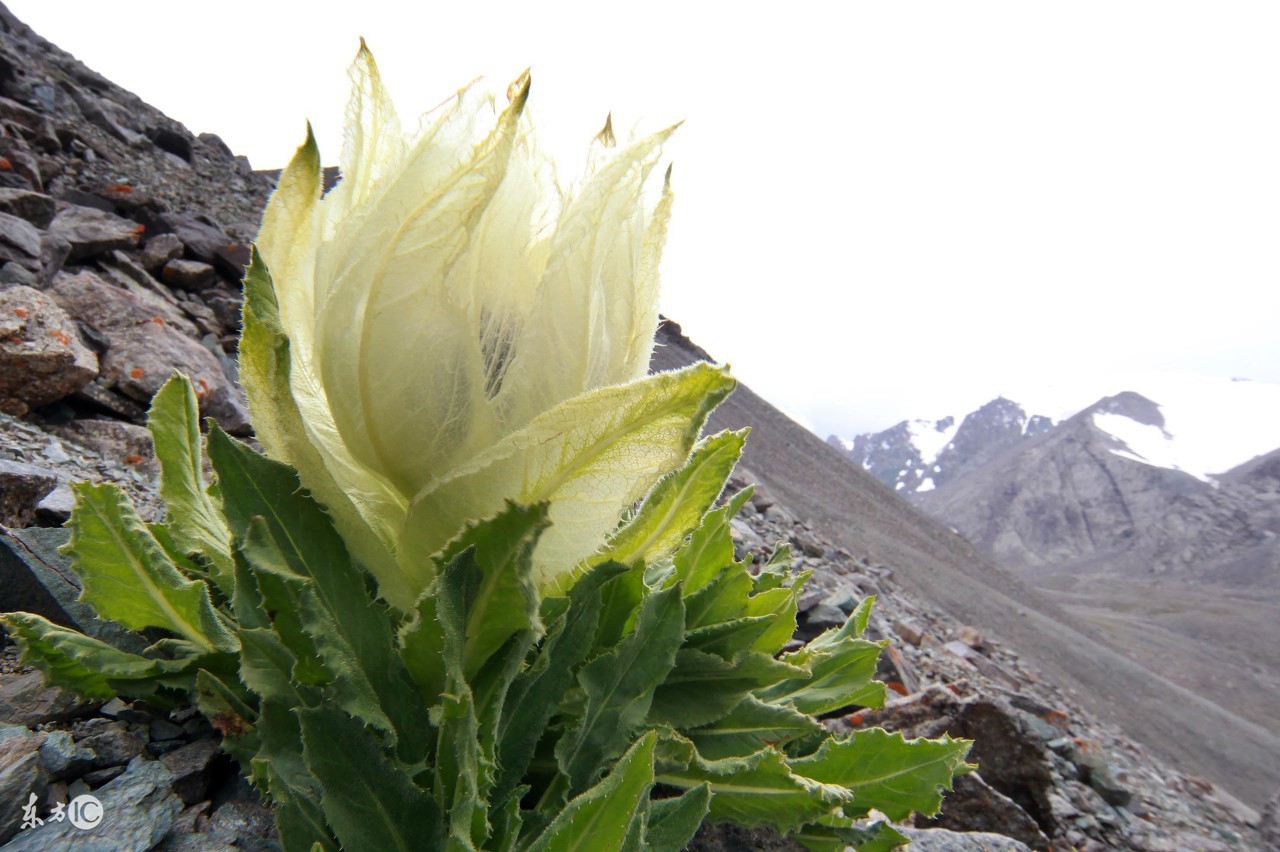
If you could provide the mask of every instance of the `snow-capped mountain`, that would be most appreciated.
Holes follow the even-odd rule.
[[[1151,390],[1163,397],[1128,391],[1107,396],[1055,424],[1046,417],[1030,415],[1018,404],[1001,397],[975,410],[954,427],[951,420],[902,423],[889,430],[838,444],[852,459],[1009,567],[1045,571],[1105,571],[1133,576],[1170,571],[1223,582],[1280,584],[1280,468],[1273,462],[1280,453],[1280,384],[1181,377]]]
[[[1000,396],[958,421],[953,415],[937,420],[908,420],[880,432],[859,435],[850,440],[832,436],[827,440],[887,485],[906,496],[932,491],[968,470],[981,466],[1009,448],[1046,431],[1053,425],[1049,417],[1030,415],[1016,403]]]
[[[1088,410],[1094,427],[1115,440],[1109,451],[1134,461],[1185,473],[1208,483],[1231,469],[1280,447],[1280,384],[1172,373],[1145,376],[1128,395],[1121,389],[1085,408],[1065,408],[1049,400],[1038,400],[1035,410],[1058,415],[1028,413],[1031,409],[1001,396],[960,419],[951,415],[937,420],[907,420],[880,432],[860,434],[850,439],[832,435],[827,441],[903,496],[926,493],[989,462],[1002,453]],[[1145,404],[1134,402],[1130,396],[1143,397]]]

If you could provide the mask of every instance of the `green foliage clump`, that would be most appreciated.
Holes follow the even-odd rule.
[[[285,849],[679,850],[706,819],[773,826],[815,850],[892,848],[902,839],[884,820],[935,812],[954,775],[968,770],[966,740],[907,740],[879,729],[834,735],[814,718],[851,705],[879,706],[885,687],[872,679],[883,643],[862,639],[873,600],[867,599],[842,626],[786,653],[807,573],[793,576],[785,546],[763,567],[735,560],[728,522],[751,493],[747,489],[713,508],[743,448],[745,432],[726,432],[701,440],[683,467],[664,478],[594,558],[569,571],[561,589],[536,584],[531,554],[549,524],[547,506],[510,504],[494,518],[473,522],[435,557],[433,584],[408,613],[379,600],[372,576],[353,560],[325,511],[301,488],[295,472],[211,427],[206,450],[217,484],[206,484],[195,396],[187,380],[178,376],[155,397],[151,417],[169,515],[165,524],[146,524],[115,485],[78,484],[67,552],[96,613],[155,640],[142,654],[130,653],[28,613],[9,613],[2,623],[51,682],[99,699],[122,695],[161,704],[194,701],[223,735],[223,746],[274,802]]]

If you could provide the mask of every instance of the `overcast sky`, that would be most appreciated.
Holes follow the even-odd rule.
[[[503,84],[531,65],[533,119],[567,175],[576,172],[587,143],[611,109],[618,125],[648,131],[685,119],[669,148],[678,200],[664,268],[663,310],[756,390],[822,435],[877,430],[909,417],[964,413],[999,394],[1061,407],[1083,406],[1139,373],[1172,369],[1280,383],[1280,5],[1273,3],[1096,2],[886,3],[771,4],[627,3],[224,2],[147,7],[103,1],[6,0],[11,10],[45,37],[197,132],[213,131],[260,169],[281,166],[313,121],[326,163],[338,157],[347,65],[365,36],[405,117],[423,112],[478,75]]]

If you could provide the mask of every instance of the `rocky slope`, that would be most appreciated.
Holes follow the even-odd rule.
[[[838,620],[867,593],[879,596],[873,630],[894,642],[881,671],[899,697],[884,712],[829,720],[834,725],[866,723],[975,736],[981,776],[965,780],[934,830],[994,830],[1037,848],[1255,848],[1259,815],[1227,791],[1258,805],[1280,785],[1274,742],[1193,695],[1185,694],[1095,641],[1063,611],[987,562],[957,536],[905,504],[866,475],[832,476],[842,458],[743,387],[716,416],[716,427],[753,425],[747,464],[763,487],[734,528],[742,549],[762,556],[787,539],[816,578],[799,630],[808,635]],[[120,482],[147,512],[157,512],[151,446],[138,424],[151,393],[176,368],[203,381],[205,411],[242,434],[248,427],[234,378],[238,267],[270,183],[210,137],[196,137],[37,37],[0,7],[0,255],[0,320],[11,325],[0,346],[0,519],[7,527],[56,526],[67,514],[65,483],[77,477]],[[34,793],[42,817],[84,788],[119,806],[109,826],[116,849],[274,848],[261,803],[239,781],[233,766],[214,758],[212,732],[188,713],[120,703],[89,704],[50,690],[8,658],[0,671],[0,839],[15,837],[13,848],[48,848],[66,842],[64,822],[23,829],[21,805]],[[0,602],[83,622],[55,553],[56,530],[0,535]],[[667,368],[705,355],[669,325],[654,365]],[[919,834],[921,846],[946,842],[943,833]],[[1165,759],[1195,770],[1206,781],[1169,767]],[[49,582],[63,590],[51,600]]]

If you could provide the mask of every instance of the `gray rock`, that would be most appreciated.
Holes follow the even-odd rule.
[[[58,400],[85,386],[98,374],[98,358],[79,339],[77,327],[65,311],[45,293],[29,287],[18,286],[0,290],[0,409],[15,415],[25,414],[29,409]]]
[[[80,418],[55,429],[57,433],[97,452],[103,458],[149,475],[158,472],[151,435],[145,427],[110,419]]]
[[[1127,806],[1132,798],[1132,793],[1114,778],[1106,752],[1099,745],[1089,742],[1074,744],[1069,757],[1079,770],[1081,780],[1090,786],[1109,804],[1116,806]]]
[[[213,264],[218,271],[232,281],[239,282],[243,277],[251,258],[250,247],[242,243],[229,243],[214,250]]]
[[[174,259],[167,262],[161,270],[161,280],[171,287],[189,291],[198,291],[207,289],[217,283],[217,274],[212,265],[199,261]]]
[[[0,189],[0,212],[25,220],[39,230],[47,230],[56,213],[56,203],[50,196],[32,191],[6,187]]]
[[[1013,838],[1035,849],[1048,849],[1051,841],[1025,810],[1016,803],[990,786],[975,772],[955,779],[954,789],[944,797],[941,813],[935,818],[923,823],[917,823],[919,827],[939,828],[962,832],[985,832]]]
[[[66,780],[80,775],[92,765],[95,756],[92,750],[74,741],[70,733],[63,731],[54,731],[48,733],[39,749],[40,762],[52,781]]]
[[[913,618],[897,619],[893,625],[895,633],[905,641],[913,646],[919,646],[927,635],[927,631],[919,621]]]
[[[217,764],[221,762],[221,753],[218,740],[213,739],[204,739],[189,744],[166,754],[160,758],[173,775],[173,792],[187,804],[193,804],[203,800],[207,797]]]
[[[136,223],[105,211],[79,206],[71,206],[58,213],[50,227],[50,231],[64,238],[71,244],[70,259],[76,261],[87,259],[117,249],[131,248],[137,245],[142,231]]]
[[[855,610],[861,602],[862,596],[855,591],[847,588],[840,588],[827,596],[821,603],[839,609],[847,616]]]
[[[80,740],[81,745],[92,750],[94,754],[93,767],[100,769],[125,764],[142,753],[146,744],[144,739],[117,724],[110,724],[100,732]]]
[[[23,810],[34,793],[37,801],[43,798],[47,782],[40,765],[38,751],[45,736],[25,731],[21,734],[12,735],[0,742],[0,843],[5,841],[19,831],[23,816]]]
[[[900,832],[909,839],[912,852],[1030,852],[1030,847],[1015,839],[997,834],[973,832],[960,833],[942,829],[899,828]]]
[[[182,806],[169,789],[171,774],[160,762],[135,758],[123,774],[91,794],[101,803],[102,821],[92,829],[78,829],[67,820],[46,823],[42,826],[22,833],[5,849],[25,852],[53,849],[74,849],[78,852],[145,852],[154,848],[169,832]]]
[[[50,293],[74,318],[103,334],[109,339],[109,347],[101,362],[101,375],[122,393],[145,404],[175,371],[183,371],[191,380],[201,401],[202,410],[219,421],[229,431],[243,435],[248,427],[248,415],[238,389],[231,385],[216,358],[195,340],[175,328],[173,324],[155,312],[162,304],[167,312],[173,309],[158,299],[145,299],[138,294],[113,287],[91,272],[85,271],[75,275],[60,275]]]
[[[97,788],[118,777],[124,773],[126,769],[125,765],[121,764],[100,769],[92,770],[85,773],[81,778],[92,788]]]
[[[141,255],[140,262],[147,271],[157,275],[167,262],[181,256],[184,247],[180,238],[175,233],[163,233],[155,236],[148,240]]]
[[[17,285],[29,287],[37,287],[41,283],[38,275],[25,267],[13,261],[9,261],[0,266],[0,284],[9,285]]]
[[[157,147],[180,158],[187,163],[191,162],[193,155],[193,139],[190,134],[166,127],[155,127],[147,135]]]
[[[13,676],[6,676],[0,684],[0,722],[30,727],[42,724],[76,718],[91,710],[96,703],[59,688],[45,685],[43,673],[36,671],[29,671]]]
[[[219,288],[215,288],[201,293],[201,298],[212,310],[219,323],[226,329],[239,330],[241,322],[241,314],[243,299],[239,293],[228,293]]]
[[[58,484],[57,474],[46,468],[0,459],[0,523],[10,527],[26,527],[34,520],[38,506]]]
[[[17,262],[35,268],[38,264],[41,249],[40,232],[36,227],[26,220],[7,213],[0,212],[0,259]]]
[[[40,244],[39,263],[40,272],[39,282],[40,288],[47,288],[61,269],[71,253],[71,243],[65,238],[57,234],[46,233],[41,236]]]
[[[822,557],[826,549],[826,545],[814,534],[805,530],[797,530],[790,535],[791,540],[796,546],[801,551],[806,555],[814,557]]]
[[[164,719],[152,719],[149,724],[149,736],[151,740],[170,740],[183,737],[184,731],[181,726]]]
[[[217,250],[236,242],[223,229],[207,216],[175,213],[161,214],[160,221],[173,231],[182,242],[190,256],[206,263],[213,263]]]
[[[738,518],[732,518],[730,522],[730,535],[741,550],[753,550],[764,547],[764,539],[750,527],[750,525]]]
[[[145,424],[147,410],[137,402],[119,393],[105,379],[98,379],[73,394],[71,398],[83,403],[90,403],[97,408],[115,417],[137,424]]]
[[[848,617],[846,613],[838,607],[822,602],[807,610],[803,615],[805,623],[811,627],[825,629],[831,627],[840,627],[845,623]]]
[[[88,605],[79,601],[80,587],[78,579],[70,569],[67,558],[57,550],[68,541],[69,533],[64,529],[33,528],[0,532],[0,597],[6,608],[38,614],[58,624],[76,627],[89,635],[129,651],[140,652],[149,643],[112,622],[98,619]],[[45,695],[37,672],[6,678],[0,689],[0,721],[11,715],[19,724],[38,724],[42,721],[72,718],[95,707],[57,689]],[[19,680],[26,685],[21,690],[8,684]]]
[[[218,852],[232,848],[249,852],[277,852],[280,847],[276,836],[273,813],[269,807],[257,802],[234,799],[223,804],[212,813],[199,834],[171,835],[160,849],[166,852]]]

